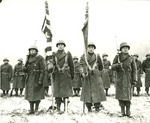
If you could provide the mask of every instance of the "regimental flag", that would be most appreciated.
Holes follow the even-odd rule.
[[[45,34],[47,41],[47,45],[45,49],[46,57],[46,61],[48,58],[49,60],[52,55],[52,35],[50,27],[49,11],[48,3],[49,2],[45,1],[45,9],[46,13],[42,27],[42,29],[41,29],[44,34]]]
[[[84,25],[82,29],[84,39],[85,53],[87,52],[88,40],[88,22],[89,18],[88,13],[89,8],[88,5],[88,1],[86,7],[85,21]]]

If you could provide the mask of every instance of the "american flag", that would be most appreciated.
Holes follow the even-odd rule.
[[[52,35],[50,27],[49,11],[48,3],[49,2],[45,1],[45,8],[46,12],[44,20],[42,27],[41,31],[42,29],[42,31],[45,35],[47,40],[47,45],[45,49],[46,56],[46,60],[50,59],[52,55]]]

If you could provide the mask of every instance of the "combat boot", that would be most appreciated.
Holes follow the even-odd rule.
[[[15,92],[15,96],[18,96],[18,89],[16,89]]]
[[[88,110],[88,113],[91,113],[92,111],[91,106],[87,106]]]
[[[130,118],[131,117],[130,106],[126,106],[126,116]]]
[[[35,113],[34,111],[35,115],[39,115],[39,110],[38,112],[40,101],[36,101],[35,104]]]
[[[125,116],[125,106],[121,106],[121,116]]]
[[[140,94],[140,91],[137,91],[137,96],[141,95]]]
[[[108,96],[108,89],[104,89],[106,90],[106,96]]]
[[[34,114],[34,102],[29,102],[30,104],[30,110],[28,114],[29,115]]]
[[[20,89],[20,96],[22,96],[23,89]]]

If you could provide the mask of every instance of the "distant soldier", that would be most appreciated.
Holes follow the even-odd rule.
[[[150,82],[150,53],[146,54],[146,59],[144,60],[142,64],[143,70],[145,74],[145,90],[148,96],[149,94],[150,96],[149,92]]]
[[[135,86],[133,86],[133,92],[134,94],[134,89],[136,86],[137,90],[137,96],[141,95],[140,94],[140,90],[141,91],[140,87],[142,87],[142,84],[141,77],[143,73],[142,64],[140,60],[138,60],[138,56],[139,58],[138,54],[134,54],[133,56],[135,60],[137,68],[138,80]]]
[[[25,75],[24,70],[25,68],[23,63],[23,59],[21,58],[19,58],[18,61],[19,62],[15,65],[13,75],[14,80],[13,83],[13,89],[15,89],[15,93],[16,91],[15,96],[18,96],[18,89],[20,89],[20,95],[22,95],[23,90],[25,87]]]
[[[48,71],[48,67],[49,66],[45,65],[45,74],[44,75],[43,84],[45,92],[45,96],[49,96],[48,91],[49,93],[49,87],[51,84],[50,75]]]
[[[61,104],[63,101],[64,105],[64,109],[66,113],[67,108],[68,102],[69,97],[73,95],[72,88],[72,81],[74,77],[74,69],[72,56],[70,52],[66,52],[64,49],[66,45],[64,41],[63,40],[59,40],[56,45],[56,46],[58,49],[54,54],[53,52],[54,64],[55,68],[53,73],[54,79],[54,95],[56,102],[58,114],[59,113],[61,112]]]
[[[93,42],[89,42],[88,46],[87,61],[87,62],[85,61],[86,57],[85,54],[82,55],[80,61],[80,71],[84,79],[83,86],[82,85],[81,101],[84,101],[88,110],[88,112],[92,112],[92,105],[96,106],[95,107],[95,111],[98,112],[100,111],[101,102],[106,100],[106,96],[104,90],[103,84],[101,76],[101,72],[103,68],[102,62],[99,54],[95,54],[94,51],[96,48],[95,44]]]
[[[106,96],[108,96],[108,90],[110,87],[110,75],[109,77],[110,71],[109,70],[111,66],[111,64],[109,60],[107,60],[108,55],[105,53],[102,55],[103,60],[102,58],[102,62],[103,66],[102,75],[103,85],[106,91]]]
[[[6,57],[3,61],[4,62],[3,66],[2,64],[0,70],[1,68],[0,72],[1,71],[0,75],[1,73],[1,88],[3,92],[3,96],[5,96],[7,94],[8,95],[10,88],[10,83],[12,78],[12,74],[13,70],[11,64],[10,66],[9,61]]]
[[[30,109],[29,114],[34,114],[34,112],[37,116],[39,114],[38,110],[41,98],[42,99],[44,99],[44,94],[43,81],[45,65],[44,64],[44,58],[40,55],[38,53],[38,48],[34,45],[29,48],[29,55],[27,56],[27,60],[25,64],[26,69],[27,73],[26,83],[25,90],[25,99],[29,101],[30,105]],[[35,110],[34,107],[34,103],[35,105]]]
[[[74,95],[77,96],[79,95],[80,89],[82,86],[82,81],[80,72],[79,67],[80,69],[80,63],[79,65],[78,59],[75,55],[73,58],[74,66],[74,72],[75,70],[74,74],[74,78],[72,82],[73,86]]]
[[[116,55],[113,61],[112,69],[116,70],[117,74],[116,89],[116,93],[115,98],[118,99],[120,107],[121,107],[121,116],[126,116],[130,117],[131,115],[130,109],[132,94],[132,85],[135,85],[137,81],[137,72],[135,60],[129,55],[128,51],[130,48],[130,47],[126,42],[122,42],[120,45],[120,49],[121,53],[118,55]],[[125,111],[125,106],[126,108],[126,114]]]

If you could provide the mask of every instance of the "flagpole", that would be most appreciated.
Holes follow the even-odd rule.
[[[51,86],[52,102],[52,113],[54,113],[54,103],[53,92],[54,94],[53,90],[54,92],[53,85],[53,72],[54,68],[52,60],[53,60],[52,57],[52,34],[50,29],[50,25],[49,12],[49,8],[48,3],[49,2],[45,1],[45,9],[46,13],[42,27],[42,29],[41,29],[43,33],[44,33],[47,40],[47,44],[46,42],[47,45],[45,49],[46,59],[45,57],[46,63],[46,65],[48,70],[48,74],[50,74]]]
[[[89,21],[88,12],[89,10],[88,3],[87,1],[86,6],[85,20],[84,27],[82,28],[84,39],[84,49],[85,47],[84,51],[84,55],[86,64],[88,65],[87,57],[87,53],[88,41],[88,22],[89,24],[88,19]],[[86,79],[84,76],[83,84],[84,90],[83,91],[84,95],[83,106],[83,114],[85,114],[85,85]],[[87,74],[86,77],[88,75],[88,71],[87,70]]]

